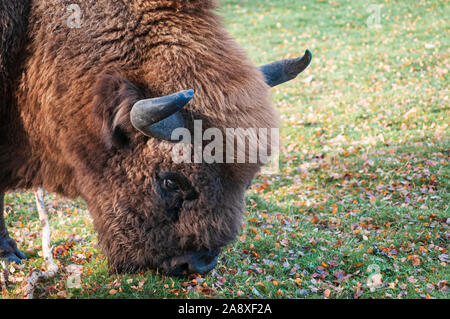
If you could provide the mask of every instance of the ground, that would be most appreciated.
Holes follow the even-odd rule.
[[[71,201],[49,194],[45,200],[51,216],[52,239],[56,260],[62,270],[55,280],[46,281],[37,288],[37,298],[187,298],[259,298],[449,298],[449,204],[450,200],[449,163],[449,25],[450,7],[448,1],[378,1],[379,6],[360,0],[301,1],[295,0],[226,0],[219,11],[231,32],[247,51],[254,63],[261,64],[302,54],[307,47],[314,55],[311,67],[296,80],[273,90],[273,102],[282,114],[282,144],[279,173],[259,176],[248,195],[244,227],[236,241],[223,251],[217,270],[203,278],[178,279],[162,276],[153,271],[134,275],[110,275],[105,258],[96,244],[96,236],[86,207],[81,200]],[[8,280],[2,283],[4,298],[19,298],[22,278],[33,268],[42,266],[39,220],[33,195],[27,191],[6,194],[7,222],[11,233],[29,259],[24,266],[7,265]]]

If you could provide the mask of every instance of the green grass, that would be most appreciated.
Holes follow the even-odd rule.
[[[246,223],[239,238],[223,252],[216,272],[195,281],[165,277],[151,271],[142,274],[118,276],[109,274],[106,260],[96,244],[96,237],[86,206],[80,201],[71,202],[49,194],[45,199],[51,215],[52,241],[60,253],[56,259],[62,270],[56,278],[40,285],[35,294],[41,298],[210,298],[264,297],[268,298],[449,298],[448,283],[450,276],[448,265],[450,203],[449,162],[449,25],[450,7],[448,1],[382,1],[381,28],[368,27],[366,23],[369,16],[367,1],[227,0],[220,11],[230,31],[257,64],[302,54],[308,47],[314,55],[311,67],[296,80],[273,90],[273,103],[281,111],[283,144],[280,173],[258,178],[247,197]],[[39,224],[33,196],[25,191],[6,195],[7,222],[12,235],[29,258],[25,266],[8,265],[11,279],[2,294],[8,298],[20,297],[20,280],[34,267],[41,267]],[[65,268],[71,264],[83,265],[81,289],[68,289],[67,284],[68,272]],[[367,285],[373,267],[381,273],[381,286],[371,291]]]

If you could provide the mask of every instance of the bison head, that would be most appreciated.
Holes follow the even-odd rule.
[[[85,162],[77,177],[82,185],[82,196],[86,200],[93,217],[100,244],[105,252],[113,269],[118,272],[132,272],[149,268],[157,269],[169,275],[185,275],[191,273],[207,273],[215,267],[221,248],[230,243],[238,234],[245,206],[244,195],[261,164],[186,163],[179,163],[173,160],[172,151],[176,141],[172,139],[173,132],[180,127],[192,128],[192,120],[199,116],[207,121],[207,116],[186,109],[189,104],[196,103],[194,90],[187,90],[165,96],[156,96],[135,82],[118,73],[103,75],[94,88],[94,102],[93,117],[97,122],[93,127],[102,127],[102,144],[81,145],[76,154],[93,153],[88,147],[96,147],[95,154],[103,154],[94,160],[79,159]],[[259,79],[265,78],[266,84],[261,80],[261,91],[294,78],[309,65],[311,56],[308,50],[303,58],[286,60],[260,67]],[[261,97],[256,94],[252,98],[254,103],[267,103],[267,96]]]

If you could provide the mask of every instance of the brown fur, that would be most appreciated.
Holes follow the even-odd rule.
[[[27,38],[27,33],[28,17],[30,6],[30,0],[1,0],[0,3],[0,193],[11,180],[11,172],[18,167],[18,163],[10,159],[18,157],[17,145],[25,145],[26,143],[20,119],[18,115],[18,109],[15,107],[16,103],[14,96],[14,92],[16,91],[25,56],[25,49]]]
[[[129,271],[151,267],[164,267],[165,261],[186,251],[213,250],[229,243],[237,234],[241,223],[246,187],[260,165],[176,164],[169,158],[173,144],[144,136],[130,126],[129,112],[133,104],[139,99],[170,94],[180,90],[193,88],[197,94],[186,108],[185,115],[188,119],[203,119],[208,127],[228,128],[277,128],[277,115],[269,100],[269,90],[259,70],[249,62],[241,48],[227,34],[218,16],[210,10],[217,6],[213,0],[145,0],[117,1],[33,0],[29,23],[29,52],[15,97],[14,120],[0,123],[10,134],[3,136],[0,151],[0,192],[19,188],[26,189],[40,187],[70,197],[81,196],[86,202],[93,217],[100,243],[114,268],[120,271]],[[167,198],[162,195],[158,182],[160,172],[178,172],[187,177],[198,193],[196,200],[184,200],[177,219],[167,213]],[[71,29],[65,25],[68,15],[65,7],[77,2],[82,10],[81,28]]]
[[[30,0],[1,0],[0,3],[0,97],[0,101],[5,102],[5,95],[13,91],[16,83],[23,55],[26,39],[28,20],[28,16],[30,4]]]

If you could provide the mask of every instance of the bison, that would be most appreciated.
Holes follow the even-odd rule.
[[[92,215],[100,246],[107,256],[112,272],[132,272],[152,268],[170,275],[180,276],[192,273],[207,273],[216,266],[220,250],[234,239],[240,229],[245,204],[243,196],[263,163],[179,163],[173,160],[171,151],[178,142],[172,133],[179,128],[193,129],[194,120],[203,120],[203,130],[214,128],[224,131],[228,128],[278,128],[278,115],[270,100],[269,88],[294,78],[309,65],[311,58],[309,50],[302,58],[283,60],[257,68],[248,59],[243,51],[226,31],[215,10],[217,5],[215,0],[138,0],[122,1],[94,0],[8,0],[0,2],[0,13],[0,87],[0,195],[10,190],[42,188],[69,198],[82,197]],[[4,223],[2,210],[0,217],[0,256],[13,262],[25,258],[8,234]]]

